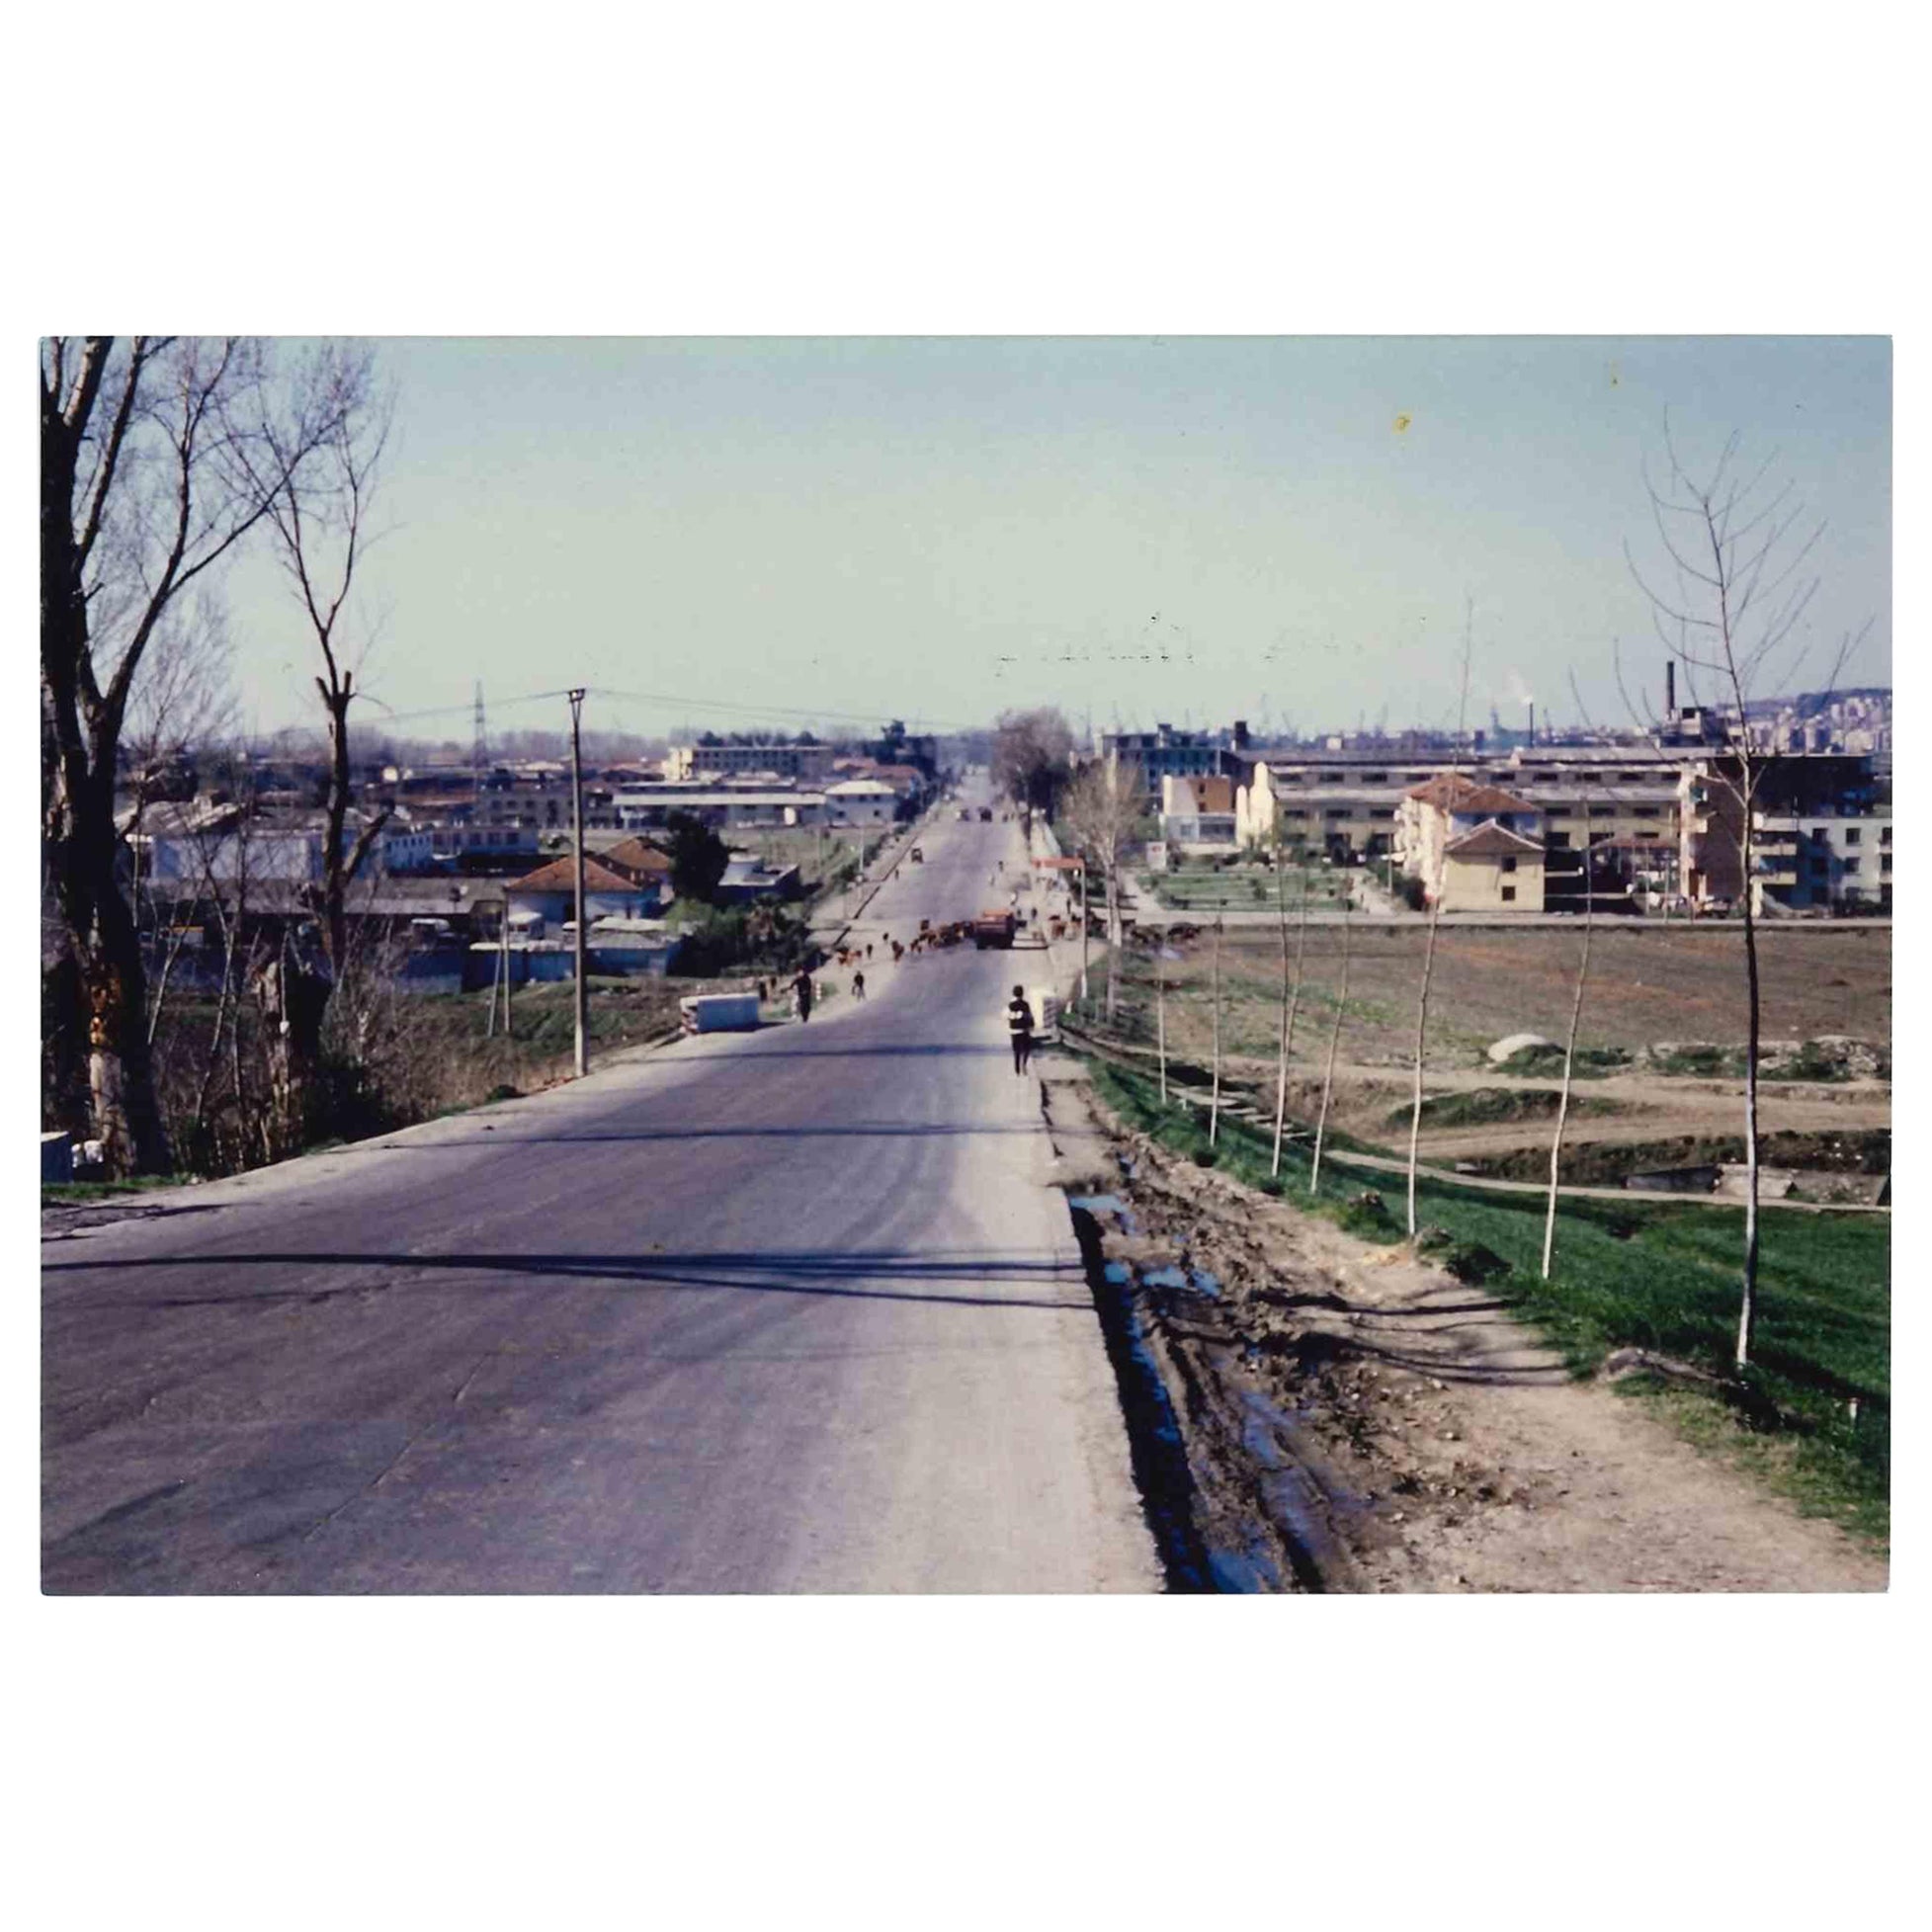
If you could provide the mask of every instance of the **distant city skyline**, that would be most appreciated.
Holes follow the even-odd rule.
[[[367,609],[382,614],[359,723],[412,737],[467,739],[474,680],[483,680],[493,729],[551,726],[545,706],[515,702],[573,682],[628,695],[587,707],[586,724],[661,737],[680,728],[900,716],[918,729],[978,725],[1006,707],[1056,704],[1077,721],[1313,728],[1454,726],[1466,594],[1476,606],[1468,722],[1573,719],[1572,671],[1595,722],[1630,723],[1611,658],[1647,691],[1664,659],[1623,549],[1656,557],[1641,463],[1660,453],[1664,416],[1692,467],[1706,466],[1734,430],[1826,527],[1810,565],[1819,579],[1794,691],[1821,681],[1844,633],[1872,625],[1842,682],[1890,683],[1890,349],[1885,338],[991,338],[393,340],[378,345],[399,405],[379,516],[389,533],[368,560]],[[246,725],[260,732],[314,722],[301,626],[266,560],[250,556],[227,586],[236,690]]]

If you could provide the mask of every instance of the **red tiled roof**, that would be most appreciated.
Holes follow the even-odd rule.
[[[1439,773],[1422,785],[1410,789],[1406,797],[1452,811],[1466,813],[1536,812],[1542,808],[1532,802],[1497,787],[1478,782],[1459,772]]]
[[[1534,854],[1541,857],[1544,850],[1539,842],[1511,831],[1491,820],[1445,844],[1445,854],[1460,858],[1482,858]]]
[[[573,855],[566,854],[512,882],[508,891],[566,891],[574,889],[575,860]],[[586,855],[584,869],[585,890],[607,893],[631,893],[638,889],[636,882],[601,863],[597,858]]]
[[[614,870],[635,876],[639,881],[668,879],[672,869],[672,862],[667,854],[640,837],[633,836],[607,849],[598,856],[602,863]]]

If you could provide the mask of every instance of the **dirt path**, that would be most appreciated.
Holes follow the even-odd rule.
[[[1165,1263],[1212,1274],[1216,1294],[1141,1289],[1150,1345],[1182,1394],[1176,1409],[1197,1484],[1196,1513],[1212,1538],[1255,1554],[1271,1536],[1277,1560],[1259,1565],[1311,1586],[1375,1591],[1860,1591],[1886,1588],[1887,1561],[1824,1521],[1811,1520],[1677,1437],[1656,1412],[1603,1383],[1579,1384],[1494,1299],[1393,1249],[1375,1246],[1184,1162],[1107,1118],[1086,1087],[1060,1069],[1046,1090],[1054,1137],[1073,1167],[1108,1172],[1108,1147],[1128,1155],[1133,1172],[1107,1185],[1125,1210],[1100,1230],[1107,1256],[1146,1272]]]

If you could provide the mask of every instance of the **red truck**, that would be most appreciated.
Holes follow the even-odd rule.
[[[1017,915],[1009,908],[1003,907],[980,911],[975,917],[970,928],[976,949],[983,950],[990,948],[1011,949],[1017,927]]]

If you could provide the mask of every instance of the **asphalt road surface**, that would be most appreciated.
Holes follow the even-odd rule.
[[[155,1212],[43,1244],[43,1588],[56,1593],[1103,1591],[1159,1587],[1103,1341],[1061,1196],[1050,1186],[1036,1081],[1014,1077],[1002,1028],[1005,991],[1044,956],[960,949],[889,966],[880,935],[969,914],[986,901],[994,863],[1023,864],[1017,827],[951,821],[924,835],[925,865],[903,865],[866,909],[871,998],[833,997],[806,1024],[685,1041],[566,1088],[233,1180],[155,1197]]]

